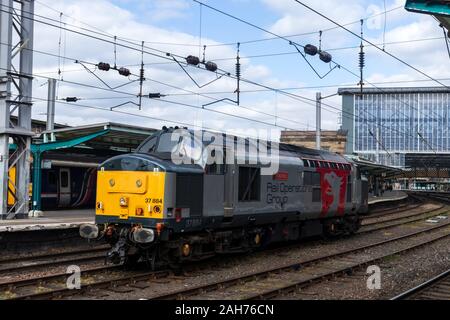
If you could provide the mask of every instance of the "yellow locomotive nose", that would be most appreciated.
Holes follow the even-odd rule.
[[[163,219],[164,210],[165,172],[141,171],[103,171],[99,170],[97,178],[97,197],[96,216],[105,216],[116,217],[123,220],[129,219],[129,217],[135,218],[154,219]]]

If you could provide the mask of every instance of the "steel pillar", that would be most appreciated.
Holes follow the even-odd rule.
[[[0,0],[1,9],[0,16],[0,113],[1,120],[0,127],[0,150],[1,154],[0,169],[0,198],[1,208],[0,215],[2,219],[28,216],[29,204],[30,158],[31,138],[33,134],[31,130],[32,84],[33,51],[33,30],[34,0],[15,1],[11,0]],[[12,166],[16,166],[16,184],[14,188],[15,203],[9,209],[7,203],[8,171]],[[12,140],[17,147],[12,154],[9,154],[9,144]],[[11,115],[17,112],[18,118],[17,124],[11,121]],[[17,37],[13,36],[13,32],[17,32]],[[18,37],[18,43],[12,43]],[[18,55],[18,59],[13,59]],[[18,65],[14,64],[18,61]]]
[[[20,32],[21,44],[20,58],[19,95],[18,126],[26,131],[32,131],[31,122],[32,81],[33,65],[33,46],[34,24],[32,19],[34,11],[34,1],[22,1],[20,22],[21,26]],[[30,154],[31,142],[31,136],[28,136],[19,138],[24,142],[20,146],[23,155],[18,159],[17,166],[17,188],[19,193],[17,207],[15,213],[28,216],[29,206],[30,163],[31,164]]]
[[[33,153],[33,178],[32,201],[32,209],[35,210],[41,210],[41,198],[42,178],[42,171],[41,173],[42,168],[41,167],[42,155],[40,151],[38,151]]]
[[[55,110],[56,90],[56,79],[48,79],[48,91],[47,112],[47,117],[46,130],[51,132],[54,128]]]
[[[317,150],[321,150],[321,98],[322,100],[321,94],[322,93],[318,92],[316,94],[316,148]]]
[[[10,126],[9,122],[10,116],[10,106],[7,101],[10,99],[11,91],[11,85],[8,73],[11,69],[12,30],[12,16],[4,10],[0,12],[0,122],[0,186],[0,204],[1,202],[0,214],[2,218],[7,212],[8,184],[8,177],[9,141],[9,137],[8,130]],[[12,0],[0,0],[0,4],[2,9],[6,6],[12,6],[13,2]]]
[[[378,126],[376,129],[376,138],[375,136],[376,142],[376,161],[374,161],[378,164],[380,164],[380,149],[379,151],[380,143],[380,129]]]

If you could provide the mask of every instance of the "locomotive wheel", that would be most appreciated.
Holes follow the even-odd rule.
[[[150,267],[152,271],[155,271],[156,269],[157,264],[158,250],[156,249],[154,250],[153,250],[151,255],[150,262]]]
[[[138,253],[136,253],[134,254],[128,255],[126,259],[125,264],[124,264],[127,269],[131,269],[135,268],[138,263],[138,262],[141,257],[142,256]]]

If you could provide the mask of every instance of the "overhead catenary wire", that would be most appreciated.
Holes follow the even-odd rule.
[[[176,46],[195,47],[202,46],[201,44],[183,43],[168,42],[156,41],[145,41],[150,44],[172,46]],[[100,33],[111,37],[115,35],[109,33],[104,30],[92,25],[85,22],[77,18],[71,16],[64,12],[64,16],[69,18],[95,30]],[[385,11],[364,17],[363,20],[368,20],[403,8],[403,6],[397,6],[392,8]],[[266,37],[266,38],[237,41],[243,44],[247,44],[259,42],[263,42],[278,39],[278,37]],[[285,35],[286,38],[290,38],[315,34],[319,31],[317,30],[311,31],[297,34]],[[39,4],[53,11],[59,15],[60,11],[46,4],[41,1],[34,0]],[[237,43],[235,42],[230,43],[208,44],[209,47],[222,46],[233,46]],[[120,38],[126,40],[133,41],[139,44],[141,40],[121,36]],[[322,31],[325,32],[337,29],[340,27],[330,27],[328,28],[323,28]],[[343,24],[346,26],[354,24],[359,23],[360,19]]]
[[[289,94],[286,93],[279,90],[273,89],[274,88],[270,89],[276,92],[279,92],[283,94],[285,94],[292,97],[293,96],[299,97],[297,95]],[[267,86],[263,86],[265,85],[258,84],[255,82],[248,81],[246,82],[251,83],[253,84],[262,86],[266,88],[270,88]],[[155,53],[150,53],[148,54],[152,54],[158,57],[162,58],[162,56],[154,54]],[[104,39],[99,39],[99,40],[108,42],[112,42]],[[135,50],[136,50],[136,48],[130,47],[130,49]],[[72,32],[77,32],[75,31],[68,29],[68,30]],[[91,35],[87,35],[87,36],[92,37]],[[52,25],[55,27],[58,27],[56,26]],[[300,99],[304,99],[303,97]],[[121,44],[122,46],[124,45],[122,44]],[[43,23],[45,23],[44,21]],[[94,38],[96,38],[95,36]],[[153,48],[152,50],[154,50]]]
[[[65,101],[60,99],[55,102],[57,103],[67,105],[73,107],[80,107],[98,110],[103,111],[111,112],[137,117],[169,122],[170,123],[192,126],[196,128],[210,130],[214,131],[218,129],[216,129],[204,126],[200,126],[190,123],[183,122],[170,120],[163,118],[133,113],[124,111],[112,110],[105,108],[81,104],[77,103],[76,105],[72,103],[65,102]],[[268,126],[277,127],[281,129],[297,131],[298,129],[291,128],[286,126],[267,124]],[[31,99],[40,101],[44,102],[49,101],[44,98],[30,97]],[[354,139],[348,139],[346,143],[353,143]],[[177,102],[171,101],[171,103],[180,104]],[[197,108],[197,106],[191,106]],[[311,127],[314,129],[314,126]]]
[[[293,0],[298,3],[304,7],[336,25],[344,30],[349,33],[363,41],[371,45],[382,52],[413,70],[432,80],[440,85],[444,87],[449,88],[449,87],[438,80],[412,65],[406,61],[387,51],[377,45],[371,41],[357,34],[341,24],[315,9],[310,6],[299,0]],[[194,1],[198,2],[197,0],[193,0]]]
[[[110,87],[106,88],[103,88],[91,85],[85,85],[81,83],[70,81],[65,81],[63,82],[70,83],[76,85],[82,85],[87,86],[91,88],[95,88],[97,89],[109,91],[121,94],[128,94],[131,96],[137,97],[138,95],[127,93],[123,91],[117,91],[117,88]],[[92,65],[96,65],[95,64],[91,62],[83,61],[83,63]],[[306,97],[302,97],[297,95],[297,98],[306,99],[308,99]],[[72,59],[72,60],[80,62],[76,59],[72,58],[66,58],[68,59]],[[259,112],[254,109],[248,109],[257,112]],[[215,98],[207,97],[210,99],[214,99]],[[215,101],[219,102],[219,100],[215,99]],[[39,53],[44,53],[41,51],[39,51]],[[264,114],[268,115],[270,114],[266,113]],[[272,87],[271,90],[274,90]],[[211,109],[207,109],[205,110],[209,110]],[[46,78],[48,77],[43,77]]]
[[[254,43],[270,41],[279,39],[278,35],[271,37],[267,37],[258,39],[244,40],[238,41],[242,44],[250,44]],[[375,17],[389,13],[399,9],[403,9],[403,6],[398,6],[391,9],[383,11],[384,12],[373,14],[362,19],[365,21]],[[300,33],[288,35],[282,35],[286,38],[291,38],[312,35],[317,34],[318,30],[314,30],[316,31],[311,31]],[[231,43],[215,44],[209,44],[210,47],[231,46],[235,44],[235,42]],[[338,29],[340,27],[334,26],[336,27],[322,28],[321,32],[326,32]],[[356,24],[360,23],[360,19],[354,21],[343,24],[345,26]]]
[[[240,116],[232,115],[227,113],[214,110],[207,109],[205,110],[209,111],[223,115],[231,116],[239,119],[253,122],[275,127],[287,129],[292,130],[296,130],[296,129],[288,127],[289,126],[274,125],[274,124],[249,118]],[[200,107],[193,105],[191,105],[174,101],[166,100],[160,100],[160,101],[172,104],[193,108],[200,108]],[[386,126],[383,126],[387,128],[385,129],[390,129],[399,133],[404,134],[406,133],[404,133]],[[326,105],[333,108],[337,110],[339,110],[338,108],[330,105],[328,104],[324,104]],[[117,110],[111,110],[103,108],[100,108],[102,110],[115,111]],[[77,106],[80,104],[73,105],[75,104],[67,103],[73,106]],[[99,89],[105,89],[100,87]],[[173,121],[169,121],[173,123],[175,122]],[[126,112],[122,114],[127,114]],[[132,114],[130,115],[136,115],[134,114],[130,113]],[[359,116],[354,115],[357,117]],[[80,84],[83,85],[85,84]],[[88,86],[91,87],[93,86]],[[60,102],[62,101],[57,101]]]
[[[315,102],[315,100],[305,97],[288,93],[266,86],[259,84],[257,85],[259,85],[267,88],[273,91],[274,90],[279,93],[293,98],[297,100],[299,100],[303,102],[308,101]],[[105,88],[97,87],[80,83],[68,81],[64,81],[72,84],[84,86],[97,89],[109,91],[112,91]],[[322,104],[338,111],[338,112],[342,111],[339,108],[326,103],[322,103]],[[381,125],[381,126],[386,128],[386,129],[395,131],[402,134],[406,134],[405,133],[398,130],[394,130],[390,127]],[[358,116],[352,113],[348,114],[353,117],[358,118]],[[118,92],[119,93],[124,94],[124,92],[113,90],[114,92]],[[249,118],[248,120],[250,121],[254,120]],[[132,96],[136,95],[130,94],[128,95]],[[211,110],[209,109],[204,109],[209,111]]]
[[[197,0],[193,0],[194,2],[201,3],[206,7],[232,18],[254,27],[260,30],[268,33],[281,39],[292,42],[285,37],[278,35],[272,32],[239,18],[222,11],[211,6],[207,5],[202,2]],[[150,48],[146,46],[147,49],[150,49],[161,53],[165,53],[166,57],[161,56],[154,53],[148,52],[144,52],[147,54],[153,55],[161,58],[165,58],[170,61],[171,59],[166,55],[171,55],[176,56],[180,58],[185,58],[178,55],[171,54],[161,50]],[[106,39],[102,39],[97,37],[79,32],[74,30],[68,29],[64,27],[64,29],[68,31],[77,33],[102,41],[113,43],[115,43],[111,41]],[[50,24],[50,23],[32,18],[26,17],[27,19],[31,19],[37,22],[44,23],[44,24],[58,28],[58,26]],[[138,48],[130,47],[126,45],[121,44],[120,46],[133,50],[138,51],[140,50]],[[370,42],[368,40],[362,39],[363,41],[367,42],[371,45],[381,50],[377,45]],[[436,81],[437,80],[423,73],[423,75],[427,77],[431,80]],[[356,36],[360,38],[361,37],[344,27],[347,30]],[[133,42],[127,41],[134,45],[139,45]],[[46,17],[42,17],[46,19],[55,20]],[[337,23],[328,18],[326,18],[336,24]],[[109,37],[115,38],[114,37],[106,34]],[[296,44],[303,47],[301,44],[295,43]],[[339,28],[343,26],[338,24]],[[295,1],[300,3],[300,1],[295,0]],[[8,5],[3,7],[9,7]],[[92,32],[92,30],[86,30]],[[9,12],[8,10],[4,12]],[[99,33],[104,35],[104,33]]]
[[[291,44],[297,45],[301,47],[305,47],[302,45],[297,43],[290,40],[283,36],[278,35],[273,32],[240,18],[216,8],[206,4],[198,0],[192,0],[197,3],[202,3],[206,7],[214,11],[224,15],[230,18],[238,21],[253,27],[266,33],[284,40]],[[344,29],[348,31],[357,37],[361,40],[368,43],[373,46],[382,51],[385,52],[394,57],[392,54],[382,50],[382,49],[373,43],[364,39],[364,38],[351,31],[344,27]],[[406,64],[426,77],[435,82],[437,82],[447,88],[449,88],[444,84],[423,72],[412,66],[408,64]],[[334,60],[332,60],[333,63],[339,66],[344,70],[355,76],[361,80],[361,76],[356,74],[348,68],[339,63]],[[342,25],[324,16],[328,20],[334,23],[339,27],[343,27]],[[378,89],[382,92],[382,89],[375,86],[374,87]],[[396,57],[395,58],[402,62],[402,60]],[[299,3],[301,1],[294,0]],[[367,83],[371,83],[363,79]],[[408,105],[404,102],[401,103]],[[323,16],[322,14],[318,13],[319,14]],[[280,92],[284,94],[286,93]]]
[[[185,103],[163,99],[159,99],[154,101],[160,101],[172,104],[176,104],[182,106],[193,108],[202,109],[214,113],[227,116],[249,121],[270,126],[274,126],[272,123],[246,117],[211,109],[208,109]],[[122,94],[127,94],[126,92],[119,91],[85,84],[76,82],[70,81],[65,80],[64,82],[82,86],[90,88],[108,91],[111,91]],[[37,76],[41,78],[49,79],[48,77],[42,76]],[[135,96],[137,95],[129,94],[127,96]],[[276,126],[282,128],[286,128],[286,126],[280,127],[282,126]],[[294,127],[289,129],[294,130]],[[32,75],[35,76],[37,75]],[[210,98],[213,99],[215,98]],[[247,109],[250,110],[252,109]],[[271,114],[266,114],[269,115]]]
[[[104,108],[80,104],[74,104],[66,102],[60,99],[55,102],[69,105],[73,107],[77,106],[100,110],[103,111],[114,112],[122,114],[126,114],[134,116],[142,117],[157,120],[166,121],[172,123],[184,124],[184,125],[188,124],[179,121],[175,121],[146,115],[116,110],[112,110],[108,108]],[[252,119],[251,121],[255,122],[271,127],[277,127],[283,129],[297,130],[297,129],[286,126],[277,125],[267,122]],[[200,107],[193,105],[185,103],[167,100],[161,99],[157,101],[162,101],[167,103],[174,104],[187,107],[199,109]],[[243,120],[249,120],[248,118],[214,110],[209,110],[223,115],[231,116]],[[38,100],[44,102],[49,100],[47,99],[35,97],[28,97],[34,100]]]
[[[211,6],[207,5],[202,2],[197,0],[192,0],[195,2],[209,8],[210,9],[221,13],[229,17],[256,28],[260,30],[268,33],[276,37],[289,41],[287,38],[276,34],[270,31],[251,23],[222,11]],[[336,22],[313,9],[307,6],[311,10],[324,17],[324,18],[337,25],[337,27],[343,28],[357,37],[380,50],[383,51],[380,47],[373,43],[365,39],[362,39],[360,36],[348,29],[344,26]],[[431,80],[436,81],[442,85],[446,87],[446,85],[433,78],[419,70],[415,69]],[[162,53],[165,51],[155,49],[151,47],[150,49],[158,51]],[[295,0],[297,2],[305,6],[301,1]],[[68,29],[68,31],[75,32],[76,31]],[[395,56],[385,51],[388,54],[394,57]],[[104,41],[109,41],[104,39],[98,39]],[[395,59],[401,61],[399,58],[395,57]],[[129,49],[138,50],[135,48],[131,48]],[[137,45],[135,42],[131,44]],[[46,22],[38,21],[47,24]],[[86,35],[91,37],[93,35]],[[156,54],[145,52],[151,54]],[[158,54],[157,56],[161,58]],[[58,27],[53,25],[51,26]],[[303,46],[298,44],[296,45]],[[104,33],[101,34],[105,35]]]
[[[199,126],[194,123],[190,123],[181,121],[170,120],[165,118],[150,116],[143,114],[138,114],[121,110],[111,110],[108,108],[104,108],[96,106],[89,105],[77,103],[76,105],[73,104],[60,99],[55,102],[58,104],[64,105],[72,107],[78,107],[96,110],[109,112],[114,113],[141,118],[166,122],[174,124],[196,128],[203,130],[208,130],[218,132],[217,128],[213,128],[203,125]],[[286,126],[278,125],[268,125],[273,127],[277,127],[281,129],[288,130],[297,131],[298,129],[291,128]],[[43,102],[48,102],[48,99],[36,97],[32,96],[34,97],[30,97],[34,102],[38,101]],[[353,139],[348,139],[348,143],[353,143]],[[235,128],[231,128],[231,131],[235,131]],[[257,136],[253,138],[258,138]],[[311,127],[314,129],[314,126]]]

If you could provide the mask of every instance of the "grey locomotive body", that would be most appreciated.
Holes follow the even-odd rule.
[[[172,135],[175,130],[165,128],[145,141],[134,154],[112,158],[100,166],[101,171],[130,171],[130,164],[137,161],[150,164],[154,171],[164,172],[164,199],[159,218],[131,216],[124,220],[118,215],[97,214],[96,219],[97,226],[83,226],[79,232],[86,237],[103,236],[112,246],[109,256],[115,262],[140,259],[150,261],[155,268],[157,262],[169,263],[202,258],[219,253],[245,251],[279,241],[295,240],[315,235],[334,235],[354,233],[359,227],[359,214],[367,210],[366,180],[362,178],[356,165],[342,156],[324,151],[320,151],[283,144],[268,143],[266,156],[255,157],[259,150],[259,145],[250,140],[233,137],[231,144],[224,144],[222,139],[212,139],[207,145],[213,148],[214,160],[223,159],[209,164],[210,151],[205,157],[205,142],[200,142],[201,148],[196,151],[194,145],[180,138],[174,143],[165,136]],[[262,174],[267,166],[264,157],[268,158],[276,148],[277,152],[278,170],[272,174]],[[172,157],[175,150],[177,154],[188,154],[193,163],[174,164]],[[246,151],[241,155],[235,151],[240,148]]]

